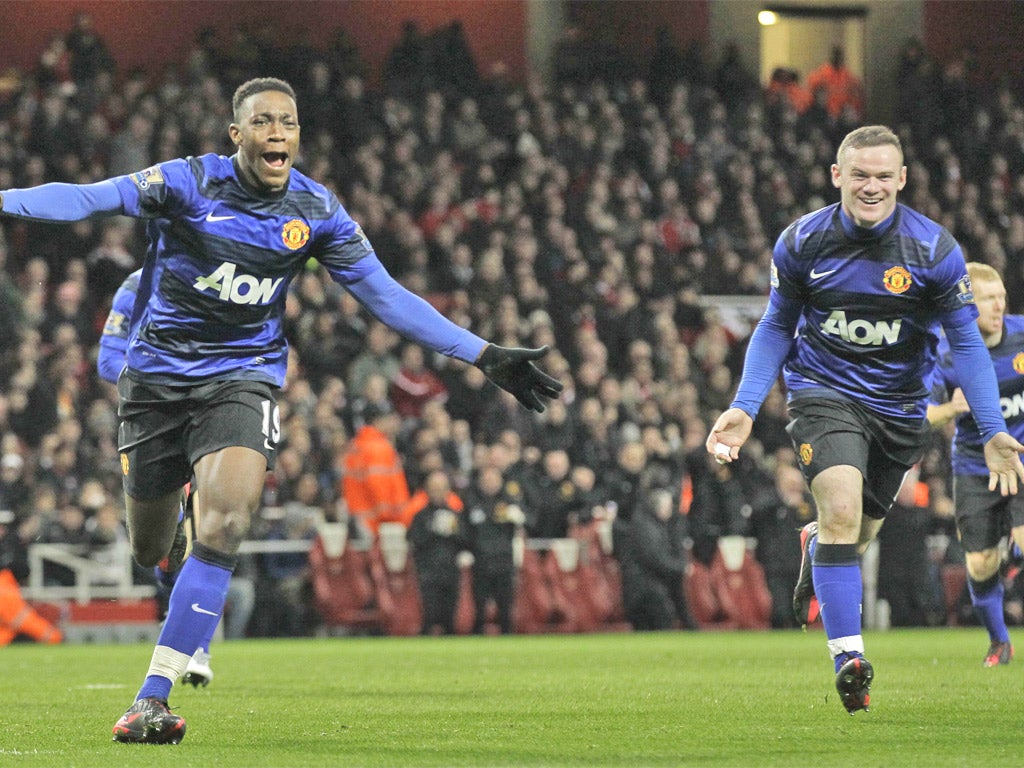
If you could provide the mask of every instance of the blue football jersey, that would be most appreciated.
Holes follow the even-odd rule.
[[[781,234],[774,249],[771,279],[772,291],[803,306],[796,332],[800,342],[791,346],[783,370],[790,397],[834,392],[852,398],[883,415],[904,419],[919,419],[925,416],[928,392],[926,383],[935,364],[940,321],[961,325],[977,317],[962,251],[951,234],[940,225],[900,203],[889,221],[869,231],[858,227],[835,204],[801,217]]]
[[[1024,440],[1024,315],[1005,315],[1003,336],[999,344],[989,350],[999,387],[1000,407],[1009,433],[1019,441]],[[952,454],[953,469],[956,474],[989,475],[984,459],[982,436],[972,414],[966,413],[957,417]],[[952,363],[948,342],[943,337],[938,348],[938,361],[932,381],[931,400],[936,404],[947,402],[956,388],[962,386]]]
[[[293,169],[286,191],[259,197],[241,183],[232,158],[211,154],[165,162],[139,172],[114,179],[127,215],[147,219],[148,253],[141,274],[127,354],[128,369],[150,382],[167,384],[222,378],[263,380],[278,386],[283,384],[288,354],[282,323],[288,286],[311,257],[317,259],[342,285],[361,279],[360,263],[373,252],[369,241],[329,190]]]
[[[137,316],[134,308],[142,271],[140,268],[128,275],[120,285],[113,298],[111,308],[106,319],[100,340],[97,364],[100,375],[107,380],[114,382],[124,365],[126,352],[130,335],[132,319]]]

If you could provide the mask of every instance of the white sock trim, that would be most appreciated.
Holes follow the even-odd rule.
[[[845,652],[856,652],[864,655],[864,643],[862,635],[857,635],[830,639],[827,643],[829,652],[832,659]]]
[[[162,676],[174,682],[185,673],[191,656],[166,646],[157,645],[154,650],[147,675]]]

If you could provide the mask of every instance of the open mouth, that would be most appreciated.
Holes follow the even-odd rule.
[[[269,152],[263,153],[262,157],[269,167],[280,169],[286,166],[288,159],[288,154],[281,152]]]

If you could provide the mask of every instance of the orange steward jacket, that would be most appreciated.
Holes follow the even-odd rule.
[[[352,515],[358,516],[375,535],[381,522],[397,522],[409,496],[408,484],[399,455],[387,436],[374,427],[368,425],[362,427],[351,441],[344,459],[341,492]]]

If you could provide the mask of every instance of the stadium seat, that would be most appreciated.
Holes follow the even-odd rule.
[[[384,579],[369,550],[357,549],[334,528],[343,524],[332,523],[322,525],[310,549],[309,557],[314,606],[327,628],[342,628],[348,631],[383,631],[389,616],[393,610],[388,592],[378,588],[378,581]],[[340,538],[343,542],[340,553],[337,545]]]
[[[419,633],[422,622],[422,607],[414,565],[405,536],[405,527],[397,523],[382,523],[378,530],[378,538],[370,552],[375,565],[374,571],[380,574],[380,589],[388,594],[380,601],[391,606],[385,621],[385,633],[394,636],[413,636]]]
[[[526,548],[523,553],[522,564],[519,571],[513,610],[513,622],[516,632],[527,634],[546,632],[555,612],[555,601],[542,568],[541,553],[534,549]]]
[[[589,631],[595,628],[597,622],[590,614],[588,602],[584,596],[585,586],[579,570],[579,562],[580,542],[573,538],[551,539],[551,546],[542,559],[543,572],[552,594],[554,609],[548,631],[567,633]]]
[[[709,570],[710,582],[722,614],[734,623],[735,627],[742,629],[769,629],[772,603],[763,569],[747,548],[743,536],[721,538]]]
[[[622,593],[621,569],[611,550],[610,521],[594,521],[572,530],[572,535],[580,541],[581,577],[584,583],[583,599],[588,603],[590,611],[597,621],[596,629],[603,631],[628,631],[632,626],[625,620]]]
[[[691,560],[684,578],[684,591],[691,611],[700,628],[705,630],[712,629],[737,629],[737,622],[725,612],[713,585],[709,567],[696,560]]]

